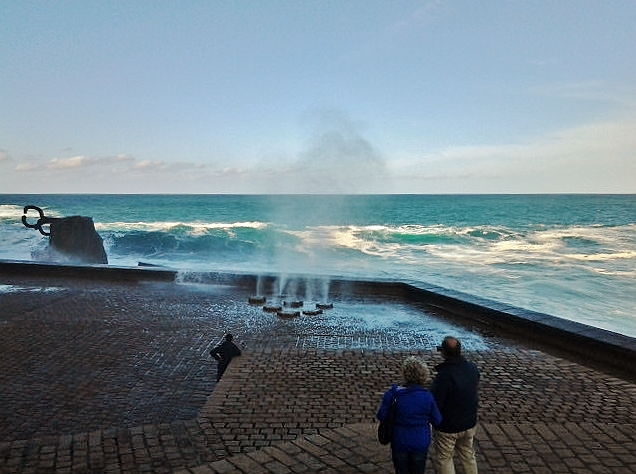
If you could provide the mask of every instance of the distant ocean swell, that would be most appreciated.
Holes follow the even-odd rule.
[[[220,252],[230,252],[234,258],[240,255],[263,256],[285,252],[307,255],[348,251],[374,257],[418,262],[422,258],[433,257],[482,265],[530,265],[534,264],[571,265],[593,272],[636,277],[636,248],[626,247],[626,236],[636,235],[636,225],[612,227],[571,227],[538,229],[521,232],[501,227],[416,226],[331,226],[309,227],[303,230],[289,230],[273,224],[257,222],[233,223],[97,223],[96,228],[103,237],[110,254],[123,259],[150,257],[167,258],[175,261],[193,254],[205,266],[205,255],[212,258]],[[605,267],[603,262],[612,262],[613,268]]]
[[[181,262],[185,266],[203,269],[225,254],[229,263],[251,258],[265,259],[268,264],[276,264],[276,259],[282,259],[281,265],[288,264],[285,253],[296,257],[328,259],[342,254],[364,256],[397,268],[403,264],[422,265],[422,260],[440,259],[448,263],[459,262],[471,266],[571,266],[587,272],[636,278],[636,223],[620,226],[536,226],[522,231],[501,226],[406,225],[332,226],[310,226],[296,230],[270,222],[95,222],[96,229],[102,236],[111,261],[129,264],[138,259],[156,259],[156,264]],[[47,242],[36,232],[25,229],[20,222],[14,222],[12,235],[5,231],[4,238],[10,238],[11,253],[22,253],[20,257],[30,259],[32,250],[46,246]],[[12,206],[0,206],[0,219],[14,219],[22,210]]]

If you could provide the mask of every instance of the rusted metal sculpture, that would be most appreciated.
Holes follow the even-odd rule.
[[[43,235],[49,237],[49,246],[55,251],[47,252],[46,260],[61,261],[76,261],[81,263],[100,264],[108,264],[107,256],[103,246],[103,239],[96,233],[92,217],[77,216],[54,218],[45,216],[42,209],[33,205],[26,205],[23,212],[22,223],[28,228],[36,229]],[[35,211],[40,215],[35,223],[29,223],[27,215],[29,211]],[[49,226],[49,232],[43,226]]]

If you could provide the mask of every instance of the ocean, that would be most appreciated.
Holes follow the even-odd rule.
[[[31,260],[48,245],[48,238],[21,223],[24,205],[37,205],[50,217],[80,215],[92,217],[102,239],[111,265],[137,266],[139,262],[170,267],[183,272],[233,272],[287,276],[300,275],[429,283],[636,337],[636,195],[0,195],[0,260]],[[38,215],[30,211],[30,223]]]

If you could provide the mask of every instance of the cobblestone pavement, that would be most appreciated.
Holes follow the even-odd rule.
[[[336,330],[321,319],[311,324],[264,318],[261,313],[244,308],[245,296],[230,288],[185,289],[176,285],[113,284],[67,281],[17,281],[4,278],[0,308],[0,473],[183,473],[391,473],[389,448],[376,443],[374,415],[382,394],[397,377],[399,364],[408,353],[422,356],[432,368],[440,359],[433,347],[442,332],[451,330],[467,342],[467,354],[482,370],[480,422],[476,444],[481,473],[636,473],[636,383],[518,343],[452,325],[431,324],[425,328],[405,324],[381,331],[347,322]],[[226,329],[236,332],[245,344],[244,355],[234,361],[219,384],[214,383],[215,367],[207,353]]]

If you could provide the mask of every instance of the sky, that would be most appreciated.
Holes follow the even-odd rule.
[[[0,0],[0,193],[348,193],[636,193],[636,0],[437,0],[405,1],[349,0],[61,1]]]

